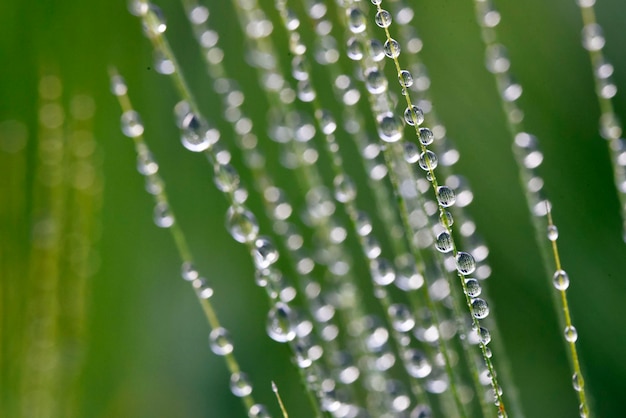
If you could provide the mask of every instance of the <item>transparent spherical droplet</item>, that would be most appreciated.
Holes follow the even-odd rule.
[[[558,235],[559,235],[557,227],[554,225],[549,225],[547,229],[547,236],[550,241],[555,241],[558,239]]]
[[[605,39],[603,35],[603,31],[600,25],[593,23],[584,26],[582,33],[583,44],[584,48],[590,51],[599,51],[604,47],[605,43]]]
[[[488,345],[491,341],[491,337],[490,333],[487,328],[482,327],[481,326],[477,332],[479,340],[483,345]]]
[[[182,131],[181,136],[181,143],[189,150],[195,152],[201,152],[206,150],[216,143],[219,138],[219,132],[214,129],[208,129],[206,122],[192,112],[188,112],[183,118],[181,122],[181,127]]]
[[[254,241],[257,238],[259,230],[259,225],[253,213],[241,206],[231,206],[228,210],[226,216],[226,227],[227,229],[235,240],[241,243],[246,243]]]
[[[496,44],[489,47],[486,52],[486,66],[489,71],[495,74],[499,74],[504,73],[508,71],[510,67],[510,62],[506,48],[500,44]]]
[[[553,277],[553,281],[554,287],[558,290],[562,291],[566,290],[569,286],[569,282],[570,283],[568,274],[563,270],[558,270],[554,273]]]
[[[240,397],[249,396],[252,392],[252,386],[248,376],[242,372],[240,372],[231,374],[230,385],[231,391],[235,396]]]
[[[401,86],[407,88],[412,86],[414,82],[413,76],[412,75],[410,71],[406,70],[401,70],[398,76],[399,82]]]
[[[454,221],[453,217],[451,213],[447,211],[443,211],[440,215],[440,222],[444,227],[448,227],[453,225]]]
[[[198,271],[192,263],[188,261],[185,262],[181,264],[181,277],[186,281],[192,281],[199,278],[199,273]]]
[[[205,6],[197,5],[191,9],[188,14],[188,18],[193,24],[198,25],[202,24],[208,20],[209,14],[209,10]]]
[[[366,18],[362,11],[357,7],[353,7],[347,10],[348,20],[348,24],[349,30],[353,33],[359,33],[363,32],[366,28]]]
[[[406,108],[404,112],[404,118],[407,124],[413,126],[417,124],[418,125],[424,122],[424,115],[422,110],[416,106],[412,106]]]
[[[431,409],[426,405],[418,405],[411,411],[410,418],[433,418],[433,415]]]
[[[268,268],[278,260],[279,256],[278,251],[268,238],[262,237],[254,240],[254,247],[253,256],[255,264],[258,269],[263,270]]]
[[[337,128],[337,124],[335,120],[330,112],[326,110],[316,112],[322,132],[326,135],[330,135],[334,133]]]
[[[435,247],[437,250],[443,253],[447,253],[453,250],[453,243],[451,235],[445,231],[438,234],[436,238]]]
[[[422,153],[421,153],[418,161],[420,168],[426,171],[432,171],[437,167],[438,163],[438,156],[433,152],[428,150]]]
[[[574,390],[581,392],[584,385],[584,384],[582,376],[581,376],[576,373],[574,373],[572,377],[572,381]]]
[[[378,119],[378,134],[380,139],[386,142],[390,142],[391,143],[399,141],[402,137],[402,130],[403,126],[399,118],[391,112],[388,112],[376,118]]]
[[[200,299],[208,299],[212,297],[214,293],[213,288],[209,284],[206,278],[200,277],[192,281],[192,286],[195,290],[197,295]]]
[[[456,197],[454,191],[450,187],[446,186],[439,186],[437,189],[437,198],[440,205],[444,207],[449,207],[453,205],[456,201]]]
[[[578,6],[586,8],[594,6],[596,2],[596,0],[577,0],[577,2]]]
[[[210,348],[216,355],[221,356],[229,354],[233,351],[233,344],[228,331],[224,328],[220,327],[213,329],[210,333],[209,338]]]
[[[482,290],[478,280],[477,280],[473,278],[470,278],[465,280],[466,290],[467,295],[472,298],[476,298],[480,295]]]
[[[358,61],[362,59],[364,54],[363,50],[363,46],[360,40],[354,37],[353,37],[348,40],[347,45],[347,55],[351,60]]]
[[[153,175],[157,173],[159,168],[158,163],[154,159],[152,155],[149,151],[144,151],[137,155],[137,171],[143,175],[148,176]]]
[[[159,50],[155,50],[153,54],[154,58],[153,57],[154,63],[154,67],[157,72],[164,75],[169,75],[173,74],[176,70],[174,63],[170,58],[166,56]]]
[[[410,309],[406,305],[402,304],[391,304],[388,309],[388,313],[391,319],[392,325],[395,330],[399,332],[407,332],[414,328],[416,322]]]
[[[217,188],[222,192],[227,193],[234,192],[238,187],[240,182],[240,178],[236,170],[232,165],[228,164],[217,164],[214,168],[214,182]]]
[[[267,407],[261,404],[256,404],[249,408],[248,417],[251,418],[271,418],[271,416],[268,410],[267,411]]]
[[[432,367],[425,356],[422,352],[416,349],[408,349],[403,354],[405,366],[408,374],[413,377],[418,378],[424,378],[428,376],[432,371]]]
[[[386,76],[377,68],[370,68],[365,71],[365,78],[366,86],[368,90],[371,94],[380,94],[386,91],[388,86],[388,82]]]
[[[173,214],[172,214],[168,204],[165,202],[160,202],[155,205],[154,211],[154,216],[153,216],[155,224],[159,227],[164,228],[168,228],[172,226],[175,222]]]
[[[371,0],[371,3],[374,5],[380,5],[382,2],[382,0]]]
[[[382,258],[378,258],[370,261],[370,268],[373,281],[377,284],[382,286],[386,286],[390,284],[395,280],[396,276],[395,271],[392,264],[387,260]]]
[[[111,92],[116,96],[122,96],[127,94],[127,86],[124,79],[121,75],[115,75],[111,77],[111,84],[110,82]]]
[[[420,143],[424,145],[424,146],[428,146],[434,142],[434,134],[430,129],[426,128],[420,128],[419,131],[419,137]]]
[[[384,45],[377,39],[371,39],[369,42],[368,52],[373,61],[378,62],[382,61],[385,57],[384,50]]]
[[[144,133],[144,127],[140,116],[135,110],[130,110],[123,113],[121,117],[121,127],[122,131],[127,137],[134,138],[138,137]]]
[[[267,321],[266,329],[269,336],[274,340],[281,343],[292,341],[296,336],[294,324],[295,320],[295,316],[292,310],[286,304],[279,302],[269,311]]]
[[[361,237],[368,236],[372,231],[372,225],[371,221],[369,217],[365,212],[360,211],[357,213],[357,217],[355,221],[356,231]]]
[[[405,161],[406,161],[410,164],[416,163],[419,159],[420,155],[420,151],[419,147],[415,144],[411,142],[405,142],[404,145],[404,155]]]
[[[487,317],[489,313],[489,308],[487,302],[482,299],[478,298],[472,302],[473,314],[475,318],[479,319],[483,319]]]
[[[476,267],[476,263],[473,256],[466,252],[458,252],[456,256],[456,264],[458,272],[463,275],[467,275],[471,274],[475,271]]]
[[[474,311],[474,317],[478,319],[482,319],[486,318],[489,314],[489,306],[484,300],[479,298],[480,299],[475,299],[472,303],[472,308]]]
[[[146,16],[142,21],[142,25],[144,32],[147,36],[152,38],[158,36],[162,34],[166,31],[167,27],[165,17],[161,9],[157,6],[153,4],[146,2],[148,5],[148,10],[149,16]]]
[[[382,28],[387,28],[391,25],[392,21],[392,17],[390,13],[388,11],[384,10],[380,10],[376,13],[375,17],[375,21],[378,26]]]
[[[400,55],[401,49],[399,43],[394,39],[388,39],[384,44],[384,51],[385,55],[389,58],[396,58]]]
[[[347,175],[341,174],[336,176],[333,182],[335,190],[335,197],[339,202],[346,203],[352,201],[356,198],[357,192],[356,187],[350,178]]]
[[[577,341],[578,336],[576,328],[573,326],[567,326],[564,331],[564,335],[567,342],[573,343]]]

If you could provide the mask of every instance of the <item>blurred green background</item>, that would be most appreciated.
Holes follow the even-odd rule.
[[[160,164],[174,210],[191,244],[199,269],[213,282],[217,312],[235,340],[235,353],[254,383],[256,398],[278,415],[269,380],[277,381],[292,417],[310,416],[286,348],[264,336],[266,297],[253,283],[253,268],[245,249],[232,240],[223,226],[227,204],[212,184],[212,171],[201,156],[188,153],[180,144],[171,109],[178,100],[170,81],[153,70],[151,46],[142,34],[139,20],[128,13],[124,1],[38,1],[34,3],[9,0],[0,3],[0,120],[17,119],[27,123],[32,135],[37,129],[37,84],[41,72],[51,68],[62,77],[65,94],[82,93],[92,94],[97,104],[95,132],[104,160],[105,191],[99,248],[100,268],[91,281],[88,353],[81,381],[81,417],[244,417],[239,401],[229,393],[226,365],[208,350],[208,327],[190,286],[179,279],[179,261],[169,234],[152,224],[152,202],[135,167],[135,155],[130,141],[119,132],[120,109],[109,91],[107,67],[114,64],[127,79],[129,93],[146,126],[146,138]],[[497,1],[502,17],[500,38],[509,49],[513,72],[524,87],[525,128],[539,137],[545,157],[543,172],[560,236],[561,257],[572,283],[568,292],[588,387],[598,417],[623,417],[626,385],[626,280],[626,248],[621,239],[618,199],[615,194],[606,143],[598,134],[598,110],[588,56],[580,44],[581,17],[574,0]],[[577,407],[566,356],[551,297],[553,291],[544,274],[510,149],[510,142],[492,77],[483,68],[483,49],[470,0],[412,1],[417,28],[424,41],[423,59],[429,68],[435,107],[462,154],[457,169],[470,180],[476,198],[470,210],[490,248],[492,311],[498,321],[526,417],[577,417]],[[222,128],[219,100],[212,94],[189,26],[177,1],[159,1],[169,21],[167,34],[205,113]],[[266,108],[254,98],[256,79],[243,60],[243,40],[230,2],[211,0],[210,24],[218,30],[226,53],[225,64],[248,95],[247,113],[262,119]],[[622,0],[600,0],[595,8],[607,40],[605,52],[614,65],[616,86],[626,90],[626,3]],[[619,92],[614,101],[618,115],[626,116],[626,95]],[[274,18],[271,0],[261,2]]]

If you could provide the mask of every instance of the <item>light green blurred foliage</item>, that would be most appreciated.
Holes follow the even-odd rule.
[[[14,0],[0,3],[0,120],[16,119],[26,124],[31,135],[37,132],[37,88],[42,68],[55,67],[67,93],[90,93],[98,106],[93,131],[103,155],[104,196],[100,220],[99,270],[89,281],[87,352],[81,377],[78,415],[82,417],[244,417],[239,401],[229,393],[227,367],[208,348],[208,326],[189,286],[179,278],[179,261],[169,235],[152,224],[152,203],[137,172],[132,143],[119,132],[120,109],[108,90],[107,67],[113,63],[125,75],[133,102],[144,118],[145,136],[159,162],[173,204],[201,271],[213,282],[217,313],[234,338],[237,357],[254,382],[256,398],[279,414],[269,382],[274,379],[292,416],[311,416],[286,347],[265,337],[267,303],[263,291],[254,285],[253,268],[245,249],[232,240],[223,225],[227,204],[213,186],[212,171],[200,155],[192,155],[181,147],[171,108],[179,100],[169,80],[154,71],[150,44],[142,35],[139,20],[128,14],[125,2],[40,1],[35,5]],[[543,173],[560,234],[561,258],[572,279],[568,294],[579,337],[578,347],[586,375],[587,389],[598,417],[622,417],[626,367],[622,352],[626,344],[626,329],[623,325],[626,259],[606,142],[598,136],[598,110],[588,57],[580,45],[581,18],[574,0],[497,1],[502,17],[500,36],[508,47],[514,72],[524,87],[525,128],[539,137],[544,154]],[[578,413],[565,351],[552,300],[553,288],[545,277],[510,148],[510,142],[492,76],[484,70],[483,51],[470,0],[414,1],[415,24],[424,42],[423,56],[431,77],[433,102],[462,155],[456,169],[470,180],[475,197],[471,210],[479,231],[489,245],[493,273],[488,283],[492,313],[497,319],[524,412],[529,417],[571,417]],[[222,129],[224,143],[230,141],[217,96],[212,93],[190,28],[177,1],[158,2],[168,19],[167,35],[204,113]],[[263,121],[266,108],[255,79],[244,58],[243,39],[229,1],[209,0],[211,25],[219,32],[226,52],[225,66],[248,96],[246,112]],[[614,65],[617,88],[626,89],[626,58],[623,31],[626,9],[622,0],[599,0],[596,7],[607,41],[605,52]],[[618,93],[615,102],[618,115],[626,115],[626,95]],[[296,192],[297,184],[277,167],[284,188]],[[274,21],[278,22],[271,0],[261,2]],[[34,138],[25,150],[28,161],[35,161]],[[4,325],[12,321],[3,299],[2,320]],[[19,278],[3,275],[0,280],[13,286]],[[8,218],[3,217],[2,241],[6,240]],[[270,232],[270,222],[261,219],[262,232]],[[3,395],[15,382],[3,380]],[[254,209],[260,212],[260,200],[251,198]],[[287,51],[285,37],[275,39]],[[235,162],[242,157],[230,146]],[[23,235],[14,245],[27,245]],[[0,194],[0,206],[9,199]],[[251,184],[245,173],[242,182]]]

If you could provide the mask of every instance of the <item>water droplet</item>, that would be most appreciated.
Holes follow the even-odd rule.
[[[254,241],[257,238],[259,230],[259,226],[253,213],[241,206],[232,206],[227,210],[226,221],[226,227],[235,240],[241,243],[246,243]]]
[[[471,278],[470,278],[465,280],[466,290],[467,295],[472,298],[478,297],[481,293],[482,289],[477,279]]]
[[[491,342],[491,338],[490,333],[488,329],[483,327],[480,327],[477,332],[478,337],[480,342],[484,345],[486,345],[490,343]]]
[[[434,134],[430,129],[426,128],[420,128],[419,131],[419,137],[420,143],[424,145],[424,146],[428,146],[434,142]]]
[[[347,54],[349,58],[355,61],[360,61],[363,57],[363,47],[360,41],[357,38],[353,37],[348,40],[347,45]]]
[[[387,90],[388,84],[387,79],[383,73],[379,69],[374,67],[375,68],[368,68],[365,72],[365,78],[366,86],[369,92],[374,95],[383,93]]]
[[[437,189],[437,198],[440,205],[444,207],[449,207],[453,205],[456,201],[456,197],[454,191],[450,187],[446,186],[439,186]]]
[[[154,59],[154,67],[157,72],[164,75],[169,75],[173,74],[176,70],[174,63],[170,58],[166,56],[159,50],[155,50],[153,54],[154,56],[153,61]]]
[[[410,71],[406,70],[401,70],[398,76],[399,81],[401,86],[407,88],[412,86],[414,82],[413,77]]]
[[[250,407],[248,415],[249,418],[271,418],[271,416],[269,412],[265,406],[261,404],[256,404],[251,407]]]
[[[432,367],[425,356],[422,352],[416,349],[407,349],[403,354],[406,369],[409,375],[416,378],[424,378],[428,376],[432,371]]]
[[[556,226],[554,225],[549,225],[547,229],[547,236],[550,241],[556,241],[558,237],[558,230]]]
[[[426,405],[418,405],[411,411],[410,418],[433,418],[432,412],[430,408]]]
[[[404,155],[405,161],[410,164],[414,164],[415,163],[419,160],[420,156],[420,151],[419,147],[415,144],[411,142],[405,142],[404,145]]]
[[[383,60],[385,56],[384,51],[384,45],[377,39],[371,39],[369,42],[369,46],[368,50],[369,54],[373,61],[378,62],[382,61]]]
[[[457,270],[460,274],[464,275],[468,275],[473,273],[476,268],[476,264],[474,258],[471,254],[464,252],[458,252],[456,256],[456,260]]]
[[[121,117],[121,127],[122,131],[127,137],[134,138],[138,137],[142,135],[144,131],[144,127],[139,114],[135,110],[130,110],[123,113]]]
[[[337,127],[337,123],[330,112],[326,110],[316,111],[316,115],[318,118],[320,127],[322,131],[325,135],[330,135],[334,133]]]
[[[590,7],[594,6],[596,2],[596,0],[577,0],[577,4],[581,7],[587,8]]]
[[[417,124],[418,126],[424,122],[424,114],[422,110],[416,106],[412,106],[406,108],[404,112],[404,118],[407,124],[413,126]]]
[[[295,316],[291,309],[286,304],[279,302],[268,312],[267,325],[266,327],[268,335],[274,340],[281,343],[292,341],[296,336],[294,324],[295,320]]]
[[[236,170],[232,165],[228,164],[216,164],[214,167],[214,182],[217,188],[221,191],[225,193],[229,193],[234,191],[238,188],[240,181],[239,175]]]
[[[583,385],[584,387],[584,382],[582,376],[581,376],[576,373],[574,373],[572,377],[572,381],[574,390],[578,391],[578,392],[582,391]]]
[[[372,231],[372,225],[371,221],[369,217],[365,212],[360,211],[357,213],[357,217],[355,221],[356,231],[361,237],[368,236]]]
[[[554,273],[553,277],[553,281],[554,287],[558,290],[562,291],[566,290],[569,286],[569,278],[567,273],[563,270],[558,270]]]
[[[196,25],[204,24],[202,23],[206,22],[209,16],[209,10],[205,6],[197,5],[191,9],[188,15],[189,20]]]
[[[366,28],[366,18],[362,11],[357,7],[353,7],[347,10],[348,20],[348,26],[350,31],[355,34],[363,32]]]
[[[387,57],[392,59],[396,58],[400,55],[401,49],[399,43],[394,39],[388,39],[384,44],[384,52]]]
[[[402,137],[402,129],[403,127],[400,119],[391,112],[387,112],[377,118],[378,120],[378,134],[380,139],[386,142],[390,142],[391,143],[399,141]]]
[[[391,304],[388,309],[388,313],[391,319],[392,325],[395,330],[399,332],[407,332],[414,328],[415,324],[415,320],[410,309],[406,305],[402,304]]]
[[[170,210],[169,205],[165,202],[160,202],[155,205],[154,211],[154,216],[153,216],[155,224],[159,227],[163,228],[167,228],[171,227],[174,223],[174,217]]]
[[[192,281],[199,278],[199,273],[198,271],[192,263],[188,261],[185,262],[181,264],[181,276],[184,280],[188,281]]]
[[[214,292],[212,288],[208,283],[207,279],[201,277],[192,281],[192,285],[195,290],[198,297],[202,299],[208,299],[213,296]]]
[[[447,211],[442,211],[440,214],[440,221],[441,225],[447,228],[448,227],[453,225],[454,221],[453,217],[451,213]]]
[[[478,298],[472,302],[473,314],[475,318],[479,319],[483,319],[487,317],[489,313],[489,308],[487,302],[482,299]]]
[[[585,25],[582,32],[583,44],[584,48],[590,51],[598,51],[602,49],[605,44],[605,40],[601,26],[594,23]]]
[[[189,112],[182,118],[181,125],[182,132],[181,137],[181,143],[189,150],[195,152],[201,152],[206,150],[216,143],[219,138],[219,132],[214,129],[208,129],[206,122],[192,112]]]
[[[564,331],[565,340],[571,343],[572,343],[576,342],[578,337],[576,328],[573,326],[567,326]]]
[[[162,34],[166,31],[167,27],[165,19],[163,13],[159,7],[153,4],[149,3],[148,8],[147,15],[145,15],[142,21],[142,25],[144,32],[147,36],[151,38],[156,37]]]
[[[390,13],[388,11],[384,10],[380,10],[376,13],[375,17],[375,21],[378,26],[382,28],[387,28],[391,25],[392,21],[392,17]]]
[[[216,355],[221,356],[229,354],[233,351],[233,344],[230,337],[229,332],[224,328],[220,327],[212,330],[209,336],[209,341],[211,349]]]
[[[373,281],[377,284],[381,286],[386,286],[390,284],[395,280],[396,276],[395,271],[392,264],[387,260],[382,258],[378,258],[370,261],[370,269]]]
[[[436,239],[435,246],[438,251],[445,253],[452,251],[453,247],[453,243],[451,235],[445,231],[438,234]]]
[[[341,174],[334,178],[335,197],[339,202],[346,203],[352,201],[356,198],[357,192],[356,188],[354,184],[350,178],[347,175]]]
[[[420,168],[426,171],[432,171],[437,167],[438,163],[438,159],[435,153],[428,150],[420,154],[419,161],[418,161]]]
[[[116,96],[122,96],[127,94],[127,86],[123,77],[119,75],[114,75],[116,76],[111,77],[111,92]]]
[[[510,62],[506,48],[503,45],[497,44],[489,47],[486,52],[486,66],[489,71],[495,74],[499,74],[504,73],[508,71],[510,67]]]
[[[258,269],[263,270],[268,268],[278,260],[279,256],[278,250],[274,246],[270,241],[270,240],[264,237],[262,237],[255,240],[254,245],[253,256],[255,264]]]
[[[249,396],[252,392],[252,386],[248,377],[245,373],[241,372],[231,374],[230,383],[230,387],[231,391],[235,396],[240,397]]]
[[[159,167],[157,163],[150,152],[146,150],[144,150],[137,155],[137,169],[139,173],[146,176],[155,175],[158,171]]]

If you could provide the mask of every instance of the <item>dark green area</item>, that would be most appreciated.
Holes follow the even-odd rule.
[[[230,238],[223,225],[227,204],[213,186],[212,172],[202,155],[192,155],[181,147],[171,110],[178,99],[169,79],[153,71],[152,52],[136,17],[129,15],[123,2],[87,1],[42,1],[34,3],[12,0],[0,2],[0,120],[21,119],[36,133],[38,75],[51,70],[62,76],[65,94],[89,93],[98,104],[95,133],[104,156],[105,195],[101,221],[100,268],[91,283],[89,350],[82,379],[81,417],[244,417],[239,401],[230,394],[225,364],[208,350],[208,327],[191,289],[179,277],[179,262],[170,235],[152,225],[152,202],[136,169],[132,142],[119,131],[120,110],[109,90],[107,67],[114,64],[127,79],[129,93],[146,126],[146,138],[160,164],[174,210],[188,238],[200,271],[212,281],[215,291],[214,303],[224,325],[231,330],[238,359],[254,381],[255,396],[279,416],[269,381],[276,381],[292,417],[308,416],[308,409],[286,348],[265,337],[266,295],[254,285],[253,268],[245,249]],[[598,136],[598,109],[588,57],[580,45],[581,20],[574,0],[507,2],[496,2],[502,14],[501,40],[508,46],[514,72],[524,87],[523,105],[527,130],[539,136],[545,158],[542,170],[560,233],[561,258],[572,282],[568,292],[588,389],[598,417],[623,417],[623,393],[626,388],[625,280],[626,254],[606,142]],[[416,12],[415,22],[424,42],[423,58],[430,71],[434,104],[462,154],[457,169],[469,179],[476,197],[471,209],[480,233],[490,246],[493,272],[488,287],[526,417],[574,417],[578,414],[566,355],[551,296],[554,290],[545,277],[510,148],[510,142],[492,78],[483,68],[483,51],[470,0],[410,1]],[[172,0],[159,3],[168,17],[168,36],[204,112],[223,129],[223,142],[234,150],[226,123],[221,121],[219,99],[213,96],[181,5]],[[247,95],[246,112],[262,121],[267,106],[243,57],[243,41],[231,5],[223,0],[210,1],[210,23],[220,32],[226,65]],[[621,90],[626,89],[626,47],[623,34],[626,10],[623,0],[600,0],[596,8],[607,39],[606,54],[615,66],[614,79]],[[626,96],[620,91],[615,100],[617,113],[626,119]],[[279,178],[286,189],[296,192],[295,180],[285,174]],[[261,220],[264,232],[269,233],[269,221]]]

